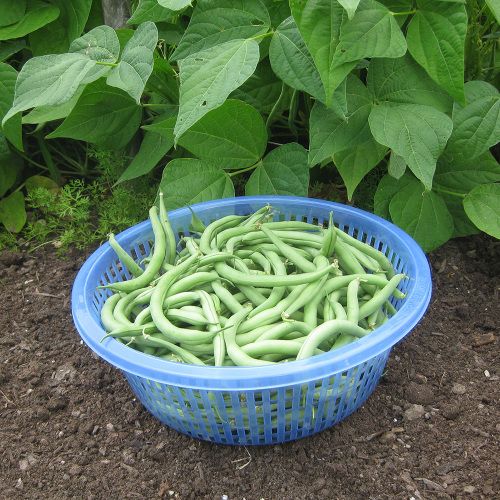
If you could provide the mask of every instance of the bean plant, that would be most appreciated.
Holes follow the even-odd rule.
[[[235,182],[246,195],[277,194],[307,196],[311,177],[341,178],[349,200],[353,200],[369,173],[378,173],[373,205],[375,213],[393,221],[414,237],[427,252],[453,238],[483,231],[500,239],[500,167],[492,152],[500,137],[500,103],[496,54],[499,31],[500,6],[497,0],[223,0],[140,0],[132,2],[127,27],[116,29],[103,24],[99,0],[0,0],[0,61],[0,98],[0,219],[9,231],[18,232],[26,222],[24,199],[18,174],[26,142],[36,136],[52,182],[60,185],[62,176],[51,160],[50,145],[59,140],[135,153],[117,183],[128,182],[163,167],[159,188],[165,195],[167,209],[235,194]]]

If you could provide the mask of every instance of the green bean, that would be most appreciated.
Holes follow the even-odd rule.
[[[381,268],[386,272],[389,278],[391,278],[395,275],[394,269],[391,263],[384,254],[373,247],[351,236],[337,228],[338,236],[347,243],[361,251],[365,253],[379,263]]]
[[[212,252],[211,248],[210,243],[214,236],[220,231],[226,228],[233,227],[246,218],[245,216],[228,215],[209,224],[201,236],[199,244],[200,249],[204,254],[208,254]]]
[[[169,309],[166,313],[166,317],[170,320],[175,320],[195,326],[213,325],[217,325],[217,323],[213,323],[206,317],[196,312],[191,311],[187,310],[177,309]]]
[[[360,307],[359,312],[359,318],[362,319],[370,315],[376,310],[384,305],[401,281],[406,276],[403,274],[398,274],[393,276],[387,285],[376,293],[375,294],[372,299],[371,299]]]
[[[114,317],[113,312],[116,305],[121,299],[124,296],[121,294],[113,294],[107,298],[104,304],[101,309],[101,321],[106,331],[111,331],[124,325],[119,321]]]
[[[242,309],[243,307],[239,301],[223,286],[220,280],[216,280],[211,283],[212,288],[214,292],[218,296],[220,300],[227,308],[230,311],[234,314]]]
[[[274,275],[268,276],[251,276],[240,271],[235,270],[223,262],[215,263],[215,268],[219,275],[238,285],[245,285],[267,287],[297,285],[313,282],[332,271],[335,267],[333,264],[326,268],[318,269],[314,272],[283,276],[278,276]]]
[[[171,352],[175,354],[184,360],[184,362],[196,365],[206,365],[200,359],[188,351],[164,339],[153,337],[149,335],[144,335],[144,340],[149,343],[156,346],[168,348]]]
[[[211,323],[208,327],[209,331],[214,332],[215,336],[213,338],[213,350],[215,366],[222,366],[226,353],[226,348],[224,340],[224,335],[221,331],[221,326],[218,320],[217,313],[215,309],[215,305],[211,296],[207,292],[199,291],[200,299],[200,303],[206,317]]]
[[[306,284],[301,284],[303,285],[296,286],[288,296],[283,299],[275,306],[269,309],[262,311],[253,317],[243,322],[240,327],[239,331],[246,333],[257,327],[268,325],[282,318],[283,311],[299,297],[304,291]]]
[[[311,297],[315,297],[319,295],[321,297],[325,295],[325,284],[329,276],[323,276],[308,285],[303,294],[299,296],[283,310],[283,317],[288,318],[295,312],[304,307],[311,299]],[[331,265],[326,257],[321,256],[316,259],[318,266],[318,270],[324,269],[328,269]]]
[[[186,249],[187,249],[190,255],[200,255],[200,251],[199,247],[196,243],[193,238],[189,237],[185,237],[184,240],[186,245]]]
[[[303,231],[322,232],[323,228],[320,226],[312,224],[306,222],[296,221],[283,221],[279,222],[267,222],[262,224],[262,228],[266,227],[267,228],[272,230],[277,229],[282,230]]]
[[[249,257],[256,265],[260,266],[263,271],[267,274],[271,274],[271,264],[269,260],[262,253],[258,252],[252,252]]]
[[[285,337],[293,332],[299,332],[300,335],[306,335],[309,333],[310,329],[306,323],[298,321],[289,321],[274,325],[267,330],[255,341],[259,342],[265,340],[277,340],[281,339]]]
[[[362,283],[367,283],[375,286],[379,288],[385,287],[389,282],[386,278],[373,274],[358,273],[360,274],[353,274],[342,276],[337,276],[329,279],[325,285],[326,294],[327,294],[345,287],[353,280],[359,278]],[[396,289],[392,294],[397,298],[403,298],[406,296]]]
[[[274,287],[271,292],[269,296],[260,304],[254,309],[250,313],[247,318],[250,318],[262,311],[273,307],[282,299],[286,291],[285,287]],[[264,251],[265,256],[272,266],[275,275],[280,276],[286,276],[286,269],[284,265],[278,255],[274,252],[268,251]]]
[[[149,212],[155,239],[155,242],[153,256],[149,264],[141,275],[128,281],[118,282],[112,283],[104,286],[104,288],[110,288],[116,291],[127,292],[127,293],[146,286],[150,284],[153,279],[160,270],[165,256],[166,246],[166,238],[161,224],[159,220],[156,207],[152,207]]]
[[[334,315],[330,301],[326,298],[324,301],[323,306],[323,317],[324,321],[328,321],[329,320],[334,319]]]
[[[261,366],[271,364],[270,362],[255,359],[247,355],[236,342],[236,334],[238,327],[244,319],[250,310],[246,308],[229,318],[228,323],[229,328],[224,331],[224,337],[228,355],[236,366]]]
[[[137,277],[141,275],[144,271],[134,260],[121,246],[116,240],[114,234],[110,233],[108,237],[108,241],[110,245],[113,249],[123,265],[133,276]]]
[[[191,341],[204,342],[211,341],[216,333],[191,329],[179,328],[172,324],[164,314],[163,309],[163,304],[169,289],[177,278],[181,274],[196,262],[197,256],[191,256],[188,260],[163,275],[157,284],[151,297],[151,302],[150,306],[152,319],[159,329],[169,341],[176,342],[181,342],[190,339]]]
[[[327,257],[331,257],[334,253],[337,236],[333,222],[333,212],[330,212],[329,217],[329,224],[328,228],[325,233],[321,249],[321,254]]]
[[[109,337],[117,338],[134,337],[143,335],[145,333],[152,333],[159,332],[154,322],[150,322],[142,325],[136,325],[132,324],[128,325],[120,325],[119,327],[112,330],[101,339],[101,343],[105,339]]]
[[[388,299],[385,303],[385,307],[389,315],[392,316],[397,313],[397,311],[396,309]],[[394,296],[394,293],[393,294]]]
[[[246,354],[253,358],[260,357],[266,354],[280,354],[288,356],[297,356],[304,344],[295,340],[263,340],[261,341],[255,342],[241,347],[241,350]],[[315,354],[320,354],[325,352],[315,348]]]
[[[182,278],[175,282],[170,288],[167,296],[175,295],[179,293],[189,291],[203,284],[207,283],[211,283],[215,280],[220,279],[217,273],[213,271],[209,272],[196,272],[196,274],[189,275]]]
[[[164,197],[162,192],[159,193],[160,221],[165,235],[166,241],[165,255],[164,259],[166,263],[170,264],[174,264],[176,255],[176,241],[174,233],[169,221],[166,209],[164,202]],[[155,235],[155,243],[156,241],[156,233]]]
[[[147,307],[137,314],[137,315],[134,320],[134,325],[142,325],[147,322],[151,322],[151,316],[149,307]]]
[[[240,224],[240,225],[245,226],[250,226],[261,221],[267,217],[271,212],[271,208],[270,205],[265,205],[267,206],[262,207],[256,211]]]
[[[311,262],[305,258],[292,247],[279,238],[280,237],[264,224],[262,226],[262,230],[269,239],[279,250],[281,254],[296,265],[296,267],[304,272],[313,272],[316,270],[316,266]]]
[[[299,246],[303,245],[320,250],[323,244],[323,236],[311,233],[303,233],[287,230],[280,230],[274,229],[273,233],[278,235],[282,241],[295,246]],[[271,241],[264,231],[253,231],[241,237],[241,242],[244,244],[261,244]]]
[[[368,334],[370,331],[365,330],[349,321],[345,320],[339,320],[335,319],[324,323],[312,330],[303,344],[297,356],[297,360],[305,359],[313,355],[316,348],[323,342],[340,333],[351,335],[357,337],[362,337]]]
[[[381,272],[381,268],[379,263],[366,254],[361,251],[355,247],[351,246],[349,250],[362,266],[365,269],[367,269],[375,273]],[[385,272],[383,272],[384,278],[385,276]]]
[[[270,241],[266,239],[267,240],[260,240],[263,242],[251,242],[254,244],[245,246],[245,250],[258,251],[272,251],[278,254],[280,254],[279,250],[274,244],[270,243],[265,243],[265,241]],[[303,249],[297,246],[296,251],[298,252],[305,258],[310,258],[310,253]]]
[[[346,334],[340,334],[335,340],[330,350],[334,350],[344,346],[351,343],[355,340],[354,337]]]
[[[360,279],[358,278],[349,283],[347,290],[347,320],[352,322],[357,325],[359,321],[359,308],[358,294],[360,283]]]

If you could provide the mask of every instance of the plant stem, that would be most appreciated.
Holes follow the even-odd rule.
[[[416,13],[417,12],[416,8],[415,10],[406,11],[402,12],[391,12],[390,11],[391,15],[396,16],[411,15]]]
[[[270,31],[263,34],[254,36],[249,39],[253,40],[258,40],[263,39],[267,37],[272,36],[274,33],[274,31]]]
[[[113,67],[117,67],[118,65],[117,63],[113,63],[102,61],[95,61],[96,64],[99,65]]]
[[[51,178],[59,185],[61,184],[61,174],[56,166],[43,138],[37,133],[35,136],[40,150],[44,159],[49,172]]]
[[[438,187],[437,186],[433,186],[433,190],[441,193],[462,198],[465,198],[466,196],[465,194],[454,191],[449,190]]]
[[[237,175],[251,170],[256,168],[261,162],[260,160],[253,165],[249,167],[228,173],[229,176],[232,177]]]
[[[270,132],[270,128],[272,121],[277,113],[278,110],[285,93],[285,85],[286,84],[282,83],[281,91],[279,96],[272,109],[266,121],[266,127],[268,131],[268,133]]]

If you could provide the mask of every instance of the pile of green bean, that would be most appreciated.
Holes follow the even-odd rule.
[[[154,206],[149,213],[155,240],[151,253],[143,262],[143,270],[110,234],[109,242],[133,278],[103,286],[113,291],[102,307],[101,318],[108,337],[112,337],[142,352],[168,360],[199,365],[232,366],[258,366],[303,359],[338,348],[367,335],[396,312],[389,299],[405,297],[397,287],[405,275],[396,273],[384,254],[335,227],[331,213],[328,228],[300,221],[273,221],[274,212],[271,206],[265,206],[248,216],[231,215],[223,217],[205,226],[193,212],[190,234],[177,243],[160,193],[159,210]]]

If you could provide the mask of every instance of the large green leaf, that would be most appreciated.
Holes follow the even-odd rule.
[[[367,85],[377,101],[388,101],[397,103],[420,104],[431,106],[447,114],[452,108],[452,98],[430,78],[422,68],[409,55],[399,58],[380,58],[371,60],[368,71]]]
[[[69,49],[70,52],[84,55],[92,60],[102,63],[108,63],[113,64],[117,61],[120,51],[120,44],[116,31],[110,27],[103,25],[95,28],[72,42]],[[89,70],[82,82],[84,84],[92,82],[109,73],[111,68],[106,65],[96,65]]]
[[[0,221],[9,232],[17,233],[20,232],[26,222],[27,217],[25,208],[24,195],[19,191],[15,191],[7,197],[1,200],[0,201]]]
[[[259,60],[259,48],[256,40],[233,40],[202,51],[179,62],[180,78],[180,98],[178,118],[174,130],[174,135],[176,140],[205,114],[223,104],[229,94],[246,81],[254,71]]]
[[[14,97],[15,85],[18,73],[14,68],[9,65],[4,63],[0,63],[0,121],[2,120],[12,106]],[[0,128],[7,139],[19,149],[23,150],[21,123],[21,118],[19,114],[4,123]]]
[[[489,8],[494,15],[495,19],[496,19],[497,23],[500,23],[500,2],[497,0],[485,0]]]
[[[250,38],[265,33],[269,29],[270,23],[269,15],[265,6],[260,0],[198,0],[188,27],[172,56],[172,60],[179,60],[215,46],[234,40]]]
[[[262,0],[268,10],[271,21],[271,27],[277,28],[286,18],[290,17],[291,13],[290,8],[288,1],[284,0],[279,1],[271,0]]]
[[[409,184],[415,181],[414,177],[411,174],[405,173],[399,180],[387,174],[383,176],[378,185],[374,197],[374,213],[386,219],[390,219],[389,208],[390,202],[396,193],[397,193]]]
[[[230,177],[216,163],[205,160],[190,158],[183,158],[170,161],[164,169],[160,186],[160,190],[165,194],[165,203],[167,210],[190,205],[199,202],[222,198],[226,198],[234,196],[234,187]]]
[[[26,10],[27,4],[27,0],[0,0],[0,27],[7,26],[18,22],[24,15]]]
[[[459,4],[432,0],[417,0],[418,8],[408,27],[407,37],[408,49],[417,62],[421,65],[434,80],[446,90],[459,102],[464,104],[464,48],[467,29],[467,14],[464,6]]]
[[[346,62],[340,60],[340,53],[337,49],[339,44],[342,24],[347,15],[342,6],[335,0],[290,0],[291,10],[299,31],[310,53],[319,72],[320,77],[323,84],[326,98],[325,104],[329,105],[334,91],[347,75],[355,66],[357,62]]]
[[[355,75],[350,75],[347,80],[346,89],[347,116],[343,119],[338,112],[326,107],[317,101],[312,110],[310,118],[310,140],[309,163],[312,166],[317,164],[336,153],[368,141],[371,136],[368,124],[368,119],[372,105],[371,96],[362,82]],[[342,86],[338,91],[343,91]]]
[[[52,105],[46,106],[40,106],[33,109],[29,113],[22,117],[22,124],[35,124],[44,123],[65,118],[68,116],[76,104],[84,89],[85,86],[81,85],[71,99],[62,104],[53,106]]]
[[[467,195],[463,201],[465,212],[471,220],[479,229],[500,240],[500,184],[495,184],[484,184],[476,187]]]
[[[156,133],[152,131],[146,131],[139,150],[133,159],[116,183],[116,184],[142,176],[147,174],[156,167],[161,160],[173,146],[173,135],[169,138],[161,134]],[[171,117],[172,127],[176,117]]]
[[[390,203],[389,209],[392,220],[414,238],[426,252],[430,252],[444,243],[452,237],[454,227],[453,219],[443,199],[437,194],[431,191],[424,190],[420,182],[413,180],[395,194]]]
[[[179,11],[191,5],[193,1],[194,0],[157,0],[158,3],[162,6],[166,8],[170,9],[174,11]]]
[[[14,41],[0,42],[0,62],[4,61],[21,50],[26,47],[26,42],[23,40],[12,40]]]
[[[158,41],[158,30],[153,22],[148,21],[139,25],[132,37],[125,46],[122,53],[120,61],[117,66],[112,69],[107,78],[108,85],[120,88],[125,91],[130,95],[139,103],[147,81],[153,70],[153,54]]]
[[[414,104],[392,104],[386,103],[374,107],[370,114],[369,119],[370,128],[373,135],[378,142],[389,147],[397,154],[403,157],[415,176],[422,181],[427,188],[431,188],[437,160],[443,151],[452,132],[453,124],[448,116],[432,107]]]
[[[362,0],[353,18],[342,26],[340,40],[337,50],[339,60],[343,62],[357,61],[363,58],[374,58],[378,57],[391,58],[400,58],[406,53],[407,47],[405,38],[393,16],[385,6],[373,0]]]
[[[232,98],[238,99],[247,103],[258,109],[261,114],[268,115],[278,100],[282,89],[282,82],[276,76],[270,66],[269,60],[267,58],[259,63],[253,75],[229,96]]]
[[[290,17],[283,21],[273,35],[269,50],[269,57],[272,69],[276,75],[292,88],[306,92],[321,101],[325,102],[325,92],[318,72],[292,17]]]
[[[7,142],[0,131],[0,198],[4,196],[7,191],[13,186],[23,166],[23,161],[19,156],[14,154],[9,150]]]
[[[116,32],[111,27],[103,25],[95,28],[79,38],[74,40],[71,44],[69,51],[73,53],[78,53],[84,55],[93,60],[101,62],[111,63],[115,63],[119,57],[120,49],[120,44]]]
[[[393,151],[391,152],[388,164],[388,171],[389,175],[397,179],[399,179],[405,174],[407,165],[405,159],[401,156],[397,154]]]
[[[296,143],[288,143],[273,150],[264,158],[259,166],[254,170],[245,187],[245,195],[256,195],[271,194],[286,195],[307,196],[309,181],[309,169],[307,161],[307,151],[300,145]]]
[[[139,24],[146,21],[162,22],[163,21],[170,21],[176,13],[171,10],[163,7],[158,3],[158,0],[139,0],[139,2],[127,24]]]
[[[267,146],[267,133],[265,123],[257,110],[248,104],[235,100],[228,100],[220,107],[211,111],[201,119],[179,140],[179,144],[201,159],[208,159],[219,160],[220,166],[226,169],[241,168],[251,166],[261,158]]]
[[[466,194],[478,185],[500,181],[500,165],[489,151],[477,157],[470,160],[464,160],[456,159],[449,154],[445,153],[438,161],[436,172],[434,178],[436,189],[443,189],[460,194]]]
[[[46,137],[50,138],[65,137],[86,141],[112,149],[118,149],[126,145],[131,139],[139,127],[142,115],[141,109],[129,95],[122,90],[108,86],[102,81],[98,81],[86,87],[77,103],[69,115],[60,126]]]
[[[267,132],[264,121],[256,109],[241,101],[229,99],[217,109],[211,111],[201,119],[179,139],[178,144],[201,159],[218,161],[219,166],[224,169],[235,169],[247,167],[253,165],[263,156],[267,143]],[[147,130],[151,130],[166,137],[173,138],[173,128],[175,121],[171,117],[143,127]]]
[[[360,2],[360,0],[338,0],[341,5],[343,6],[346,11],[348,15],[348,19],[352,19]]]
[[[3,119],[3,123],[16,114],[30,108],[46,105],[58,105],[68,101],[76,92],[83,79],[94,66],[95,62],[83,54],[71,53],[70,54],[50,55],[29,59],[22,68],[18,76],[15,89],[15,95],[12,107]]]
[[[453,237],[462,237],[480,233],[479,229],[471,222],[464,209],[463,202],[463,198],[453,195],[449,195],[445,193],[439,192],[439,194],[444,200],[449,211],[452,216],[454,226]]]
[[[472,102],[463,108],[455,111],[453,115],[454,129],[447,150],[454,158],[460,161],[475,158],[483,153],[500,141],[500,96],[497,94],[480,98]]]
[[[80,36],[84,29],[91,10],[92,0],[51,0],[59,8],[60,14],[58,18],[30,35],[30,45],[35,56],[56,53],[66,52],[72,41],[76,38]]]
[[[16,22],[7,26],[0,27],[0,40],[8,40],[20,38],[42,27],[56,19],[59,15],[59,9],[54,5],[38,0],[28,0],[25,14]]]
[[[350,148],[334,154],[334,162],[346,186],[349,200],[351,200],[355,190],[364,177],[374,168],[375,168],[384,157],[387,151],[387,147],[379,144],[373,138],[355,147]]]

